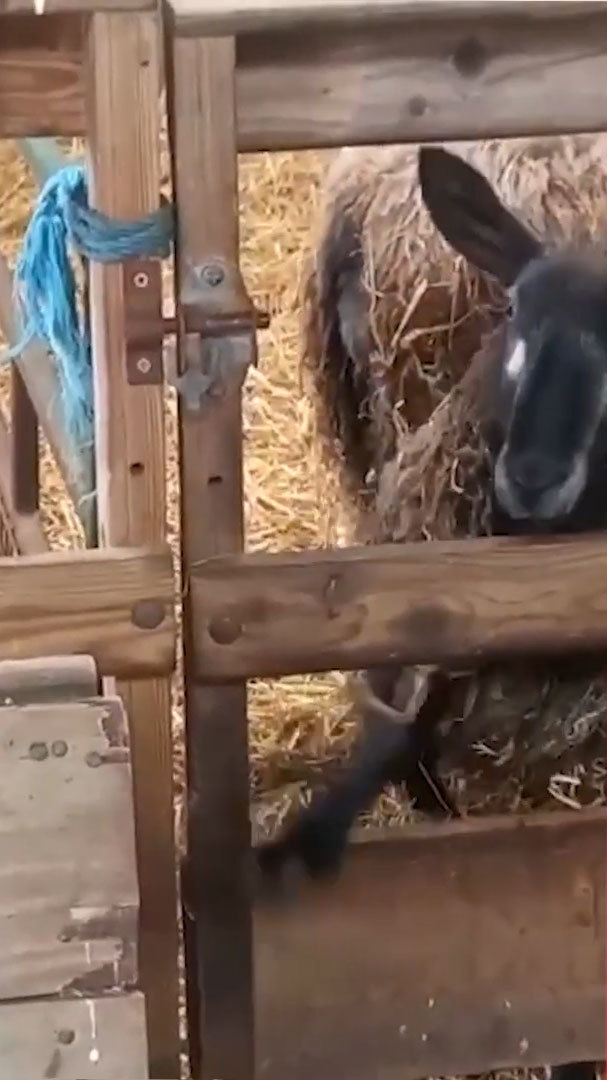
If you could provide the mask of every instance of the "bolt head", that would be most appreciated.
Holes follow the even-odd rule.
[[[223,282],[225,275],[224,269],[218,264],[209,263],[202,267],[200,273],[201,278],[204,284],[211,287],[216,287]]]

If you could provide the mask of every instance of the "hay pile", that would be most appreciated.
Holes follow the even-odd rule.
[[[358,540],[374,543],[487,535],[489,527],[489,456],[485,438],[487,373],[495,378],[499,331],[494,331],[505,299],[502,291],[465,265],[436,232],[422,203],[416,181],[416,149],[397,147],[364,152],[345,151],[329,169],[315,257],[308,261],[305,288],[303,363],[317,404],[316,420],[328,463],[339,463],[344,489],[358,509]],[[605,722],[607,707],[603,660],[583,664],[569,661],[503,666],[455,678],[440,718],[446,741],[445,779],[463,811],[493,811],[562,803],[574,806],[605,801]],[[607,206],[604,195],[607,137],[467,145],[463,154],[488,176],[505,202],[543,237],[555,243],[564,239],[574,247],[607,236]],[[343,222],[345,212],[355,224],[364,257],[338,277],[334,265],[344,257]],[[341,283],[331,294],[330,278]],[[364,444],[361,448],[361,410]]]

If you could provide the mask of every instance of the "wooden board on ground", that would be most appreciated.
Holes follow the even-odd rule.
[[[237,43],[237,101],[239,149],[246,151],[434,140],[466,139],[602,131],[604,127],[604,74],[607,61],[607,8],[601,3],[485,4],[485,11],[470,13],[471,3],[438,4],[443,16],[437,19],[432,4],[424,4],[413,20],[398,12],[390,16],[377,0],[378,19],[351,19],[348,24],[289,27],[289,18],[268,17],[269,30],[245,25]],[[81,52],[76,22],[59,16],[43,20],[4,20],[0,52],[0,136],[48,134],[74,135],[86,133]],[[223,4],[213,4],[218,29],[224,26]],[[240,18],[236,4],[226,11],[230,19]],[[323,20],[330,14],[330,6],[323,5]],[[196,22],[190,21],[190,32],[196,32]]]
[[[173,565],[169,547],[156,544],[155,548],[115,548],[111,550],[54,551],[36,556],[0,559],[0,659],[15,660],[78,653],[93,656],[100,674],[142,678],[146,676],[172,673],[175,660],[175,625]]]
[[[137,982],[137,938],[138,892],[135,857],[132,795],[125,712],[119,699],[93,699],[88,701],[0,707],[0,999],[59,993],[80,996],[132,985]]]
[[[134,992],[110,997],[68,1000],[27,1001],[19,1003],[0,1004],[0,1059],[3,1077],[22,1080],[145,1080],[149,1076],[146,1047],[144,1002],[141,994]]]
[[[337,669],[348,670],[393,660],[406,664],[446,662],[455,665],[516,654],[545,654],[564,650],[607,651],[607,548],[602,537],[546,539],[484,539],[362,547],[328,551],[230,556],[204,560],[192,568],[189,590],[200,630],[193,647],[197,650],[197,677],[213,682]]]
[[[258,902],[255,915],[256,1035],[259,1080],[326,1080],[347,1075],[348,1080],[415,1080],[423,1076],[474,1075],[497,1069],[605,1059],[605,849],[607,826],[604,808],[598,810],[479,820],[441,826],[412,826],[350,846],[341,878],[324,886],[305,884],[281,905]]]
[[[0,705],[27,705],[39,703],[66,702],[95,696],[97,692],[97,674],[96,665],[90,656],[53,656],[20,661],[0,660]]]

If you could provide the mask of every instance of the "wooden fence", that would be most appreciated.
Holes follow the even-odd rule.
[[[163,8],[166,83],[178,228],[176,243],[179,372],[194,388],[221,371],[221,394],[180,409],[184,629],[190,801],[187,949],[191,1058],[195,1076],[250,1080],[254,1073],[269,1080],[340,1074],[384,1080],[605,1057],[605,811],[408,830],[378,842],[357,843],[341,882],[320,891],[302,885],[295,902],[278,911],[250,898],[246,678],[256,675],[358,667],[392,657],[410,663],[607,645],[607,558],[597,540],[484,542],[307,554],[243,555],[241,387],[248,366],[255,361],[256,316],[239,273],[237,151],[603,130],[606,125],[607,3],[416,3],[405,0],[174,0]],[[136,217],[158,205],[158,100],[162,63],[159,13],[144,1],[47,0],[44,18],[32,14],[29,0],[0,0],[0,136],[88,135],[96,206],[115,217]],[[95,366],[97,518],[100,544],[138,545],[163,539],[165,526],[161,383],[135,384],[128,373],[129,267],[90,267]],[[161,677],[119,684],[130,718],[139,864],[141,979],[146,998],[151,1077],[177,1076],[176,961],[168,681]],[[17,530],[35,522],[34,448],[31,436],[18,444],[30,470],[15,477],[7,511]],[[517,609],[498,591],[490,605],[472,578],[495,583],[516,572],[525,581]],[[31,430],[31,404],[17,378],[13,430]],[[159,297],[150,290],[150,346],[161,347]],[[533,576],[541,556],[541,590]]]

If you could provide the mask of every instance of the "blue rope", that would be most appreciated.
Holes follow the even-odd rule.
[[[87,313],[82,311],[71,254],[104,263],[118,262],[129,257],[166,257],[170,252],[174,229],[174,210],[168,205],[140,220],[131,222],[114,220],[89,207],[86,172],[82,165],[68,165],[52,175],[41,190],[26,231],[22,248],[14,271],[14,285],[20,340],[3,355],[7,359],[14,359],[36,338],[55,355],[65,421],[76,442],[82,445],[92,442],[94,411],[91,347]]]

